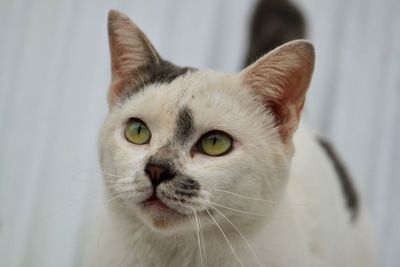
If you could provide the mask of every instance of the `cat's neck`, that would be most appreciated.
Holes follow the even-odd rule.
[[[236,260],[233,256],[231,248],[218,228],[196,229],[176,232],[174,233],[162,233],[155,231],[145,224],[138,218],[134,221],[127,221],[125,220],[118,222],[121,233],[125,238],[126,245],[126,249],[131,250],[134,255],[131,260],[140,266],[137,262],[142,262],[148,264],[149,262],[154,263],[154,266],[203,266],[201,263],[213,266],[236,266]],[[237,241],[241,238],[234,229],[224,228],[224,234],[229,237],[231,244],[236,251],[241,251],[242,243]],[[122,234],[125,230],[128,234]],[[126,229],[120,226],[125,225]]]

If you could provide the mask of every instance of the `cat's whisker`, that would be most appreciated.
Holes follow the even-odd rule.
[[[111,184],[112,186],[112,184],[124,186],[125,185],[132,185],[134,183],[132,177],[126,176],[122,176],[118,178],[120,179],[108,178],[108,177],[103,179],[103,183],[108,184],[106,185]]]
[[[208,190],[215,191],[229,194],[238,198],[246,199],[251,200],[264,202],[271,203],[273,204],[278,202],[278,200],[268,199],[255,198],[246,196],[240,194],[225,190],[219,189],[210,189]],[[294,205],[303,206],[307,204],[303,203],[298,203],[290,202],[290,204]]]
[[[128,175],[116,174],[102,171],[101,173],[111,177],[120,178],[130,177]]]
[[[244,266],[237,254],[232,245],[227,237],[225,233],[215,219],[207,209],[204,210],[208,213],[208,214],[210,217],[214,222],[220,231],[224,238],[228,244],[237,261],[239,262],[240,266],[244,267]]]
[[[118,192],[116,193],[121,193],[132,192],[134,189],[133,185],[132,187],[128,187],[126,184],[125,187],[121,188],[120,189],[121,185],[114,185],[113,188],[114,189]]]
[[[261,262],[261,261],[248,241],[242,232],[233,224],[231,220],[226,217],[221,211],[214,206],[211,207],[218,212],[222,217],[226,219],[239,234],[246,244],[256,259],[259,265],[260,266],[262,267],[264,265]]]
[[[192,227],[193,231],[195,234],[197,241],[199,249],[200,261],[202,261],[201,258],[201,254],[202,256],[200,249],[200,241],[197,234],[197,225],[194,218],[194,214],[195,214],[193,210],[193,213],[188,213],[188,218],[189,216],[190,223]]]
[[[82,174],[80,173],[91,172],[101,174],[105,174],[109,176],[118,177],[124,177],[128,175],[122,175],[124,174],[110,172],[101,170],[91,169],[84,169],[77,173],[77,175]]]
[[[200,234],[200,228],[199,223],[196,212],[194,208],[192,208],[194,216],[194,217],[196,224],[197,231],[197,235],[199,250],[201,265],[204,267],[203,253],[203,249]]]
[[[204,258],[205,266],[208,266],[207,261],[207,255],[205,241],[203,228],[201,222],[201,221],[199,218],[198,220],[200,228],[200,234],[202,235],[200,235],[202,242],[203,250],[203,254]]]
[[[125,192],[115,193],[117,194],[112,194],[112,197],[106,199],[106,203],[111,203],[111,202],[116,200],[119,199],[120,201],[120,205],[122,202],[125,206],[126,205],[125,200],[125,199],[121,197],[125,196],[128,197],[128,196],[130,192],[131,191],[123,191]]]
[[[199,198],[200,200],[205,202],[209,204],[224,208],[229,210],[234,211],[241,213],[247,214],[255,216],[266,217],[271,217],[271,215],[262,214],[249,212],[247,211],[240,210],[233,208],[218,204],[205,199]]]
[[[106,180],[102,182],[104,183],[104,184],[111,187],[115,189],[118,187],[131,186],[133,186],[133,182],[129,181],[112,180]]]
[[[257,198],[249,197],[239,194],[229,191],[220,189],[211,189],[209,190],[225,193],[230,194],[236,197],[246,199],[258,201],[269,202],[273,203],[276,201],[272,200]]]

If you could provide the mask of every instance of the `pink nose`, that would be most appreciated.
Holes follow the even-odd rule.
[[[148,163],[145,168],[145,172],[148,176],[153,186],[156,187],[162,182],[168,180],[172,179],[175,176],[168,167],[169,166]]]

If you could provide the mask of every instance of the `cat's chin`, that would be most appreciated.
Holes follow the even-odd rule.
[[[183,225],[187,219],[188,221],[188,215],[182,214],[172,209],[161,206],[155,205],[146,205],[141,207],[140,212],[146,224],[150,226],[150,228],[156,231],[170,231],[174,229],[178,225]]]
[[[145,201],[140,204],[139,212],[143,220],[152,230],[157,232],[172,233],[176,231],[181,231],[186,228],[191,229],[192,225],[191,218],[192,214],[187,214],[169,206],[160,200],[158,199],[152,199],[149,201]],[[199,213],[198,216],[202,216]]]

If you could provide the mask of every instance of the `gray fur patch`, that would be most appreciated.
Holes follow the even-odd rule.
[[[180,67],[173,64],[168,61],[162,60],[159,66],[158,66],[151,71],[150,72],[149,79],[148,83],[169,83],[171,82],[180,76],[184,75],[185,74],[189,71],[194,71],[194,68],[188,67]]]
[[[178,142],[182,145],[184,145],[189,139],[193,134],[195,130],[193,118],[191,110],[187,107],[185,105],[179,112],[177,117],[175,133],[176,138]]]
[[[199,190],[200,188],[200,184],[196,181],[190,178],[186,178],[183,182],[180,183],[180,187],[185,190]]]
[[[179,77],[184,75],[189,72],[195,71],[197,69],[190,67],[181,67],[177,66],[166,60],[160,59],[159,64],[152,63],[139,67],[135,72],[136,75],[132,75],[132,77],[140,77],[140,79],[128,79],[126,84],[124,86],[125,90],[123,98],[129,98],[133,94],[147,86],[151,84],[162,83],[170,83]]]

